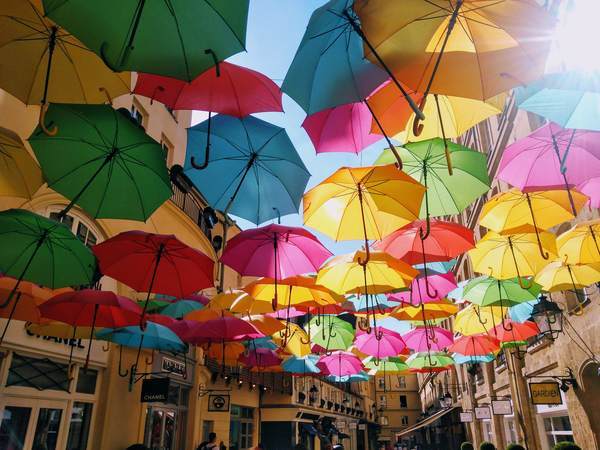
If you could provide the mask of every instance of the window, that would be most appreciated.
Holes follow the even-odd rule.
[[[168,138],[163,134],[161,136],[161,147],[163,148],[165,156],[166,165],[170,167],[172,163],[172,159],[174,150],[174,146]]]
[[[89,227],[85,224],[78,218],[74,216],[68,214],[64,216],[60,222],[66,225],[86,246],[91,247],[98,242],[97,236],[91,231]],[[59,221],[59,212],[50,212],[49,218],[56,221]]]
[[[400,395],[400,408],[407,408],[407,396],[405,395]]]
[[[87,372],[80,368],[78,375],[76,390],[78,393],[89,394],[94,394],[96,387],[98,372],[95,370],[88,369]]]
[[[406,426],[409,424],[409,417],[405,415],[404,414],[401,418],[401,425]]]
[[[210,420],[204,420],[202,424],[202,441],[209,441],[209,434],[214,431],[214,421]]]
[[[75,402],[71,414],[71,418],[67,443],[66,450],[85,450],[87,446],[93,407],[92,403],[80,402]]]
[[[134,100],[131,107],[130,113],[132,118],[142,127],[146,128],[147,124],[147,119],[148,115],[138,102]]]
[[[399,376],[398,379],[398,384],[399,388],[406,388],[406,377],[404,376]]]
[[[17,353],[13,353],[6,386],[21,386],[34,388],[38,390],[51,390],[68,391],[69,385],[68,366],[65,364],[60,364],[46,358],[41,359],[23,356]]]
[[[380,377],[382,378],[378,378],[378,384],[380,389],[385,389],[386,386],[385,377]]]
[[[252,448],[253,446],[254,409],[235,405],[231,405],[230,436],[230,450],[244,450]]]
[[[590,300],[585,288],[584,289],[570,290],[564,291],[567,307],[568,312],[571,314],[579,312],[580,308],[583,308],[589,304],[590,304]]]
[[[573,441],[573,434],[571,424],[568,416],[556,416],[554,417],[547,417],[543,419],[546,436],[549,447],[552,448],[556,443],[564,441]]]

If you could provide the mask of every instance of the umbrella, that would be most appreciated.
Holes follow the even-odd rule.
[[[410,371],[418,373],[430,373],[441,372],[447,370],[454,364],[454,360],[447,353],[437,352],[418,352],[411,355],[406,361]]]
[[[596,209],[600,208],[600,176],[589,179],[578,186],[578,190],[583,194],[587,196],[588,200],[587,204],[590,209]]]
[[[354,307],[355,315],[359,315],[361,313],[365,313],[371,310],[378,313],[380,315],[390,312],[397,304],[384,294],[376,294],[369,296],[372,298],[362,295],[357,295],[353,294],[346,299]]]
[[[251,297],[246,293],[240,290],[231,290],[227,292],[218,293],[212,297],[207,305],[206,305],[208,309],[218,311],[226,311],[231,309],[233,304],[240,300],[245,301],[246,297]],[[250,302],[254,299],[250,298],[249,300]]]
[[[67,340],[76,339],[88,339],[92,338],[91,327],[73,327],[63,322],[47,320],[42,318],[39,323],[26,322],[25,327],[26,331],[31,334],[41,336],[49,336]],[[99,328],[95,331],[98,332]]]
[[[293,356],[289,358],[282,363],[282,367],[284,371],[292,374],[301,376],[315,374],[319,374],[320,370],[317,366],[318,357],[314,355],[308,355],[304,356]]]
[[[209,344],[205,351],[206,356],[222,363],[223,366],[228,365],[233,366],[237,365],[239,357],[245,350],[245,346],[239,342],[223,342],[220,344]]]
[[[359,333],[355,339],[354,344],[359,351],[367,355],[375,357],[379,359],[386,357],[391,357],[399,355],[407,347],[400,334],[382,327],[375,327],[371,333],[365,332]]]
[[[490,181],[488,173],[486,155],[458,144],[439,138],[434,138],[428,140],[408,143],[403,147],[398,149],[406,173],[424,185],[427,189],[420,213],[420,218],[426,219],[428,225],[431,217],[459,214],[477,198],[487,192],[490,187]],[[391,155],[385,151],[375,163],[389,163]],[[427,228],[424,233],[427,237]]]
[[[448,273],[429,275],[427,279],[424,277],[417,277],[412,282],[409,291],[387,294],[388,299],[395,302],[407,303],[416,307],[422,303],[434,302],[444,297],[457,287],[454,275],[450,271]],[[428,286],[436,295],[432,296],[428,296]],[[415,301],[412,300],[416,297]]]
[[[194,344],[217,342],[238,341],[263,337],[264,335],[252,324],[239,318],[226,316],[202,322],[199,322],[189,333],[184,336],[185,339]]]
[[[18,135],[7,129],[0,127],[0,195],[5,196],[31,199],[35,193],[44,182],[38,165],[25,148],[22,141]]]
[[[23,280],[31,281],[53,289],[68,286],[84,286],[93,284],[96,270],[96,260],[91,251],[63,224],[22,209],[11,209],[0,212],[0,246],[2,250],[0,257],[0,272],[17,279],[10,293],[0,305],[0,310],[8,307]],[[13,316],[16,311],[19,300],[15,299],[5,327],[0,339],[1,344]]]
[[[109,99],[129,92],[130,82],[130,73],[116,74],[107,67],[100,58],[87,48],[76,38],[47,18],[38,6],[40,2],[27,0],[5,0],[0,7],[0,60],[12,62],[4,67],[0,76],[0,87],[27,104],[41,104],[39,124],[48,133],[56,133],[56,128],[49,130],[45,127],[44,114],[49,102],[76,103],[102,103]]]
[[[431,326],[429,327],[417,327],[402,335],[402,337],[408,348],[417,352],[437,351],[441,351],[449,346],[453,343],[453,337],[452,332],[440,327]]]
[[[273,312],[264,314],[267,316],[275,318],[279,320],[288,320],[293,318],[305,316],[307,313],[306,311],[299,309],[293,306],[291,307]]]
[[[317,366],[324,375],[333,375],[339,377],[353,375],[360,373],[363,368],[363,366],[359,358],[350,352],[340,351],[336,351],[331,354],[322,356],[317,363]]]
[[[39,307],[41,315],[45,318],[63,322],[75,327],[90,327],[90,341],[84,367],[87,370],[92,343],[92,338],[95,328],[118,328],[133,325],[140,322],[141,308],[133,301],[109,291],[101,291],[89,289],[62,293],[50,298]]]
[[[258,314],[260,315],[249,316],[246,320],[257,328],[262,334],[266,336],[270,336],[281,331],[287,327],[282,322],[274,318]]]
[[[600,101],[600,76],[598,72],[564,71],[546,75],[535,82],[529,84],[524,88],[517,90],[516,101],[520,108],[544,117],[566,128],[573,129],[600,131],[600,114],[598,106]]]
[[[504,311],[498,307],[482,307],[472,304],[458,312],[454,320],[453,328],[454,332],[460,333],[465,336],[478,334],[487,333],[503,320],[503,315]]]
[[[235,317],[230,311],[222,310],[212,309],[209,304],[207,308],[200,310],[196,310],[189,313],[184,316],[184,320],[188,321],[197,322],[205,322],[211,320],[218,319],[224,317]]]
[[[571,264],[584,264],[600,262],[600,220],[581,222],[576,224],[569,230],[558,236],[557,241],[558,254],[560,259]]]
[[[423,186],[392,165],[374,166],[356,168],[342,167],[318,185],[314,187],[304,195],[304,223],[336,240],[347,240],[364,239],[367,257],[364,263],[368,262],[369,256],[368,239],[380,239],[416,219],[425,190]]]
[[[600,175],[600,133],[586,130],[570,130],[564,129],[554,123],[550,122],[506,147],[503,153],[496,177],[518,188],[523,192],[550,189],[567,189],[570,195],[570,189]],[[573,213],[576,213],[574,204],[572,205]]]
[[[504,319],[501,325],[498,325],[490,332],[496,339],[500,341],[503,347],[510,345],[524,345],[528,339],[532,338],[540,333],[538,326],[532,321],[528,321],[521,323],[513,321],[509,319]]]
[[[23,281],[19,283],[15,278],[7,277],[0,277],[0,298],[5,299],[12,295],[17,297],[11,309],[7,307],[0,309],[0,317],[4,318],[8,318],[12,316],[12,319],[21,321],[30,322],[38,324],[44,321],[38,307],[51,297],[62,291],[70,290],[69,288],[61,289],[53,291],[53,290],[39,286],[34,283]]]
[[[369,370],[369,374],[374,375],[378,373],[389,374],[395,374],[406,373],[409,369],[406,363],[403,358],[397,357],[391,357],[380,359],[373,357],[369,357],[363,361],[365,368]]]
[[[266,337],[257,338],[249,340],[244,342],[245,349],[252,347],[253,348],[260,348],[272,350],[278,350],[279,347],[270,336],[264,336]]]
[[[510,308],[509,309],[509,316],[512,322],[517,322],[522,323],[530,319],[533,308],[539,301],[538,299],[535,300],[521,303]]]
[[[520,285],[525,288],[530,287],[525,285],[522,277],[533,276],[539,272],[547,263],[548,258],[554,259],[556,255],[556,246],[555,237],[552,233],[545,231],[533,230],[533,227],[516,230],[515,234],[503,235],[490,231],[483,236],[477,243],[475,248],[468,251],[474,271],[501,279],[517,278]]]
[[[76,203],[95,218],[128,219],[146,221],[153,212],[172,195],[164,150],[126,115],[107,105],[80,105],[54,104],[48,109],[46,120],[59,126],[58,132],[48,137],[39,126],[29,139],[49,186],[72,201],[60,214],[62,218]]]
[[[575,291],[590,286],[595,283],[600,282],[600,263],[584,264],[566,264],[561,261],[553,261],[543,268],[535,277],[535,281],[541,285],[543,290],[548,292],[561,291],[572,289]]]
[[[391,316],[399,320],[404,320],[426,322],[438,319],[447,318],[457,313],[459,307],[447,299],[442,299],[434,302],[422,303],[418,306],[407,306],[401,305],[393,311],[392,310]]]
[[[285,352],[298,357],[303,357],[311,354],[310,339],[305,331],[298,325],[294,323],[289,323],[286,329],[277,332],[272,335],[273,341]]]
[[[161,314],[167,316],[177,319],[181,319],[182,318],[189,313],[196,310],[200,310],[204,308],[204,305],[196,301],[192,300],[180,299],[182,300],[177,300],[171,303],[166,306],[161,310]]]
[[[455,352],[452,356],[453,360],[454,358],[454,363],[459,365],[462,364],[469,364],[488,363],[493,361],[497,358],[495,354],[490,354],[483,356],[471,356],[461,355]]]
[[[467,356],[484,356],[490,353],[494,353],[499,350],[500,346],[499,340],[486,334],[462,336],[454,341],[454,342],[448,349],[448,351],[458,353]]]
[[[112,0],[91,5],[86,0],[43,0],[45,14],[71,32],[96,53],[115,71],[129,70],[164,75],[190,81],[197,75],[224,59],[245,49],[246,31],[249,1],[217,2],[186,0],[176,2],[140,2],[124,5],[117,0]]]
[[[350,323],[338,317],[329,315],[325,315],[312,318],[305,327],[306,331],[311,343],[322,347],[325,351],[338,350],[346,350],[353,342],[355,335],[354,329]]]
[[[382,138],[376,131],[371,131],[371,121],[372,117],[367,106],[363,103],[349,103],[333,108],[329,108],[307,116],[302,124],[313,144],[317,153],[340,152],[358,153]]]
[[[272,350],[265,348],[257,348],[250,351],[246,354],[241,355],[239,359],[241,363],[247,366],[252,367],[263,367],[278,366],[281,362],[281,358]]]
[[[547,260],[549,255],[543,251],[542,244],[539,236],[538,229],[546,230],[563,222],[573,219],[575,214],[583,207],[588,198],[576,191],[568,192],[564,190],[549,190],[523,193],[515,188],[506,192],[500,193],[489,199],[483,206],[479,218],[479,224],[501,234],[510,234],[512,230],[528,226],[532,226],[536,235],[540,254]]]
[[[147,233],[140,231],[125,231],[93,247],[94,252],[98,259],[100,270],[103,274],[122,282],[139,292],[148,292],[142,315],[143,322],[151,292],[182,297],[213,285],[213,262],[210,258],[199,251],[185,245],[172,235],[163,235]]]

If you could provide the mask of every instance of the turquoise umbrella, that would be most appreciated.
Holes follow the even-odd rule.
[[[539,115],[559,124],[564,128],[600,131],[600,72],[585,73],[572,71],[548,74],[539,80],[525,87],[516,90],[516,102],[520,108]]]
[[[106,328],[96,332],[96,339],[104,340],[128,347],[135,347],[179,353],[185,351],[187,347],[183,342],[175,333],[165,326],[152,322],[147,322],[145,329],[141,330],[139,326],[130,326],[114,329]]]
[[[345,383],[360,382],[369,381],[370,378],[368,374],[364,372],[359,372],[359,373],[351,375],[342,376],[338,376],[330,375],[326,377],[325,376],[326,380],[338,383]]]
[[[522,303],[509,308],[509,316],[512,321],[522,323],[530,319],[532,314],[533,308],[539,301],[538,299],[531,301]]]
[[[496,357],[492,354],[481,356],[467,356],[454,353],[452,356],[454,360],[455,364],[466,364],[487,363],[493,361]]]
[[[316,364],[319,358],[315,355],[308,355],[303,357],[299,357],[293,356],[287,359],[282,365],[283,370],[290,373],[300,375],[318,374],[320,371]]]
[[[270,350],[276,350],[280,347],[273,341],[271,337],[268,336],[260,338],[254,339],[245,342],[245,346],[253,350],[255,349],[262,348]]]
[[[161,314],[167,316],[177,319],[181,319],[187,314],[193,311],[199,310],[205,307],[199,302],[192,300],[187,300],[178,300],[170,303],[162,309]]]

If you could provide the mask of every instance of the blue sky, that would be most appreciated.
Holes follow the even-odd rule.
[[[298,45],[301,40],[312,12],[327,1],[324,0],[256,0],[250,2],[249,19],[246,44],[247,52],[233,56],[227,61],[243,66],[248,67],[263,73],[280,85],[295,54]],[[376,158],[384,147],[384,141],[380,141],[367,149],[357,156],[351,153],[332,153],[316,155],[312,144],[301,124],[307,114],[295,102],[284,94],[283,99],[284,113],[263,113],[255,116],[279,126],[284,127],[312,175],[307,189],[317,184],[341,166],[356,166],[371,164]],[[352,251],[360,247],[361,242],[335,242],[323,235],[315,233],[330,250],[337,254]],[[303,225],[301,215],[290,215],[282,218],[282,223],[299,226]],[[244,229],[255,226],[244,220],[238,220],[238,224]],[[202,113],[195,113],[195,121],[201,121],[206,116]]]

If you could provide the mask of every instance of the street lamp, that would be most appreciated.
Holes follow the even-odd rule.
[[[317,399],[317,395],[319,391],[319,390],[316,385],[312,385],[312,386],[309,390],[309,401],[311,404],[315,403]]]
[[[443,408],[448,408],[452,407],[453,403],[453,399],[451,394],[447,391],[444,395],[439,398],[440,406]]]
[[[547,297],[541,294],[540,300],[533,308],[532,313],[532,317],[539,329],[542,336],[546,336],[553,340],[556,340],[562,331],[563,325],[563,313],[560,307],[555,302],[549,301]]]

